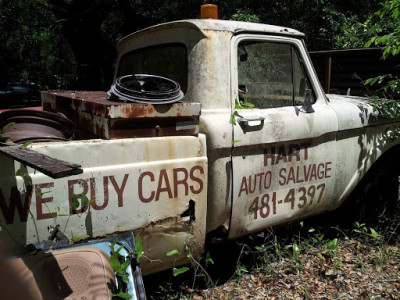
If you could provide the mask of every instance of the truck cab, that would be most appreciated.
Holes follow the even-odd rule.
[[[207,232],[222,230],[230,239],[272,226],[337,208],[349,195],[380,156],[398,143],[398,139],[390,141],[382,137],[382,133],[393,127],[393,118],[398,123],[398,115],[386,116],[375,111],[366,99],[325,94],[316,75],[305,46],[302,33],[289,28],[261,24],[216,20],[185,20],[156,26],[131,34],[117,44],[119,55],[116,77],[134,72],[153,73],[172,78],[180,83],[184,89],[186,101],[201,103],[200,131],[206,135],[209,176],[207,198]]]

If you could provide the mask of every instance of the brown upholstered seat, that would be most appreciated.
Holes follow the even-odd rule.
[[[108,256],[103,251],[93,247],[81,247],[69,249],[9,260],[7,263],[12,269],[17,278],[12,279],[14,280],[29,290],[30,295],[29,299],[68,299],[85,300],[94,299],[98,300],[103,299],[111,299],[112,293],[108,286],[114,279],[114,273],[110,265]],[[4,295],[6,299],[15,299],[12,294],[8,297]]]

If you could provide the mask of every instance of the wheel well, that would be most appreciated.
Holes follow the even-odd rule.
[[[340,215],[345,215],[348,219],[353,221],[357,219],[365,221],[369,218],[373,218],[373,215],[369,216],[368,212],[366,209],[374,203],[376,199],[371,199],[376,195],[370,191],[382,191],[385,193],[387,185],[391,185],[390,193],[390,199],[394,199],[394,181],[393,176],[400,176],[400,145],[396,145],[385,152],[376,160],[353,191],[340,207],[336,209],[336,213]],[[386,181],[380,181],[379,179],[382,174],[389,175]],[[376,186],[375,190],[371,190],[372,182]],[[381,185],[386,185],[385,188],[378,187],[377,183]],[[391,206],[396,204],[392,201]],[[398,199],[398,191],[397,193],[397,201]]]
[[[399,176],[400,174],[400,145],[396,145],[391,148],[382,154],[382,155],[373,165],[368,171],[365,177],[372,176],[369,174],[373,174],[378,168],[384,167],[388,168],[388,171],[393,172]]]

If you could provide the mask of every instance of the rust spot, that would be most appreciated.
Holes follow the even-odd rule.
[[[121,107],[120,109],[124,117],[128,118],[137,117],[142,117],[149,116],[153,114],[155,110],[153,105],[149,104],[129,104]],[[115,107],[117,107],[116,104]]]

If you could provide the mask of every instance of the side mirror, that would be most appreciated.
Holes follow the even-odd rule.
[[[307,113],[311,113],[315,112],[312,106],[312,90],[310,89],[306,89],[306,95],[305,100],[302,107],[300,109],[301,112]]]

